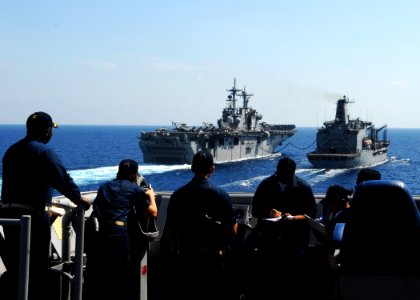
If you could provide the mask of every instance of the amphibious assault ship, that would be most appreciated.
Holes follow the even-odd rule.
[[[216,163],[226,162],[243,159],[248,159],[272,155],[281,143],[295,134],[295,125],[275,125],[262,122],[262,115],[247,105],[253,94],[247,93],[245,89],[237,89],[235,78],[233,86],[228,91],[227,107],[223,109],[222,118],[218,120],[217,127],[210,123],[205,123],[200,127],[190,127],[183,123],[177,123],[173,122],[174,128],[170,129],[163,128],[145,132],[141,132],[139,145],[143,155],[145,163],[170,164],[191,164],[194,155],[198,150],[207,149],[212,153]],[[242,97],[243,107],[236,107],[237,97]]]
[[[370,122],[360,120],[359,118],[351,120],[347,111],[347,105],[355,102],[350,100],[345,96],[337,101],[335,120],[323,122],[324,126],[318,129],[316,137],[316,147],[315,151],[308,153],[307,157],[309,161],[314,167],[331,169],[340,168],[353,168],[373,165],[383,162],[387,160],[387,152],[390,142],[387,138],[387,126],[385,125],[378,129]],[[382,130],[382,137],[378,136]]]

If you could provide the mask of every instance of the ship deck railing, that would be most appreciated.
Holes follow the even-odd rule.
[[[66,214],[62,216],[56,216],[62,223],[61,234],[57,232],[57,228],[53,223],[52,230],[52,243],[61,263],[52,266],[53,272],[60,276],[60,289],[58,293],[57,299],[70,299],[79,300],[83,298],[82,290],[83,284],[83,272],[85,267],[84,244],[84,227],[85,219],[91,214],[91,208],[85,212],[82,207],[76,209],[66,197],[61,196],[54,198],[54,205],[65,208]],[[30,220],[25,216],[20,219],[5,219],[0,218],[0,225],[4,225],[13,224],[17,226],[22,226],[22,249],[21,254],[19,300],[27,300],[27,294],[29,254],[30,226]],[[239,217],[237,222],[245,228],[251,229],[256,225],[256,221],[251,214],[251,204],[254,193],[238,192],[229,192],[230,196],[236,212]],[[156,295],[156,283],[159,279],[152,277],[148,277],[148,272],[145,272],[140,279],[139,285],[140,287],[139,300],[160,300]],[[158,191],[156,195],[156,200],[159,210],[157,221],[157,227],[160,233],[162,233],[166,222],[166,212],[172,192],[168,191]],[[156,240],[151,242],[143,258],[139,267],[143,270],[150,270],[154,268],[158,260],[160,235]],[[315,198],[317,205],[317,217],[322,216],[322,206],[319,202],[325,198],[325,194],[315,194]],[[82,193],[92,202],[96,196],[96,191],[91,191]],[[71,263],[72,264],[71,273],[61,270],[58,266]],[[413,199],[420,210],[420,195],[414,195]],[[5,271],[5,268],[0,258],[0,280]],[[310,243],[316,243],[316,238],[312,235]],[[74,229],[72,224],[74,220],[76,225]]]

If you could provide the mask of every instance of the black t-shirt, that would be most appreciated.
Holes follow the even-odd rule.
[[[177,234],[180,249],[196,248],[211,249],[217,250],[222,249],[226,244],[228,238],[227,234],[227,230],[231,228],[236,221],[233,209],[228,193],[218,187],[211,185],[207,179],[194,177],[190,182],[173,193],[170,200],[167,211],[167,225]]]

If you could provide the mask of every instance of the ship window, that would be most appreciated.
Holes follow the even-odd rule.
[[[238,145],[239,143],[239,138],[235,137],[234,140],[234,145]]]
[[[224,144],[224,138],[220,138],[219,141],[219,145],[223,146]]]
[[[247,153],[245,154],[250,154],[251,152],[251,147],[246,147],[245,151]]]

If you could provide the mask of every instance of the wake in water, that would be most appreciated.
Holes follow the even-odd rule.
[[[118,170],[118,166],[112,166],[108,167],[104,167],[91,169],[69,171],[69,173],[74,180],[77,185],[82,186],[95,185],[115,178]],[[185,170],[190,169],[190,165],[184,164],[186,165],[153,165],[143,164],[139,166],[139,173],[146,177],[152,174],[159,174],[176,170]]]
[[[308,181],[310,185],[314,185],[318,183],[327,181],[342,174],[348,173],[348,169],[301,169],[296,171],[296,175],[297,175]]]

